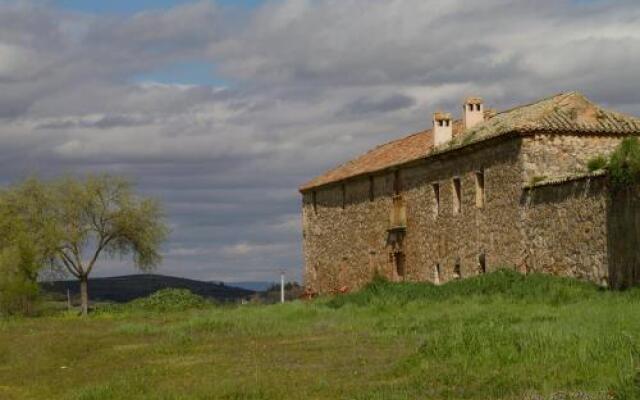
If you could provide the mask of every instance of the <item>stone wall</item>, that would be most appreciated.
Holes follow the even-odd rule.
[[[485,272],[504,267],[527,272],[541,272],[580,278],[603,284],[609,281],[615,286],[626,286],[640,281],[640,194],[611,196],[605,178],[592,177],[540,185],[524,189],[535,177],[555,177],[585,171],[587,161],[596,155],[610,153],[620,141],[621,137],[538,134],[534,136],[503,138],[483,142],[448,153],[435,155],[395,170],[390,169],[371,176],[365,176],[303,193],[303,219],[305,283],[314,292],[328,292],[344,288],[354,290],[369,282],[376,272],[394,280],[442,282],[481,273],[481,255],[484,260]],[[406,215],[406,227],[389,233],[391,214],[395,198],[396,205],[404,204],[401,215]],[[485,201],[482,209],[476,206],[476,174],[479,170],[484,172]],[[461,213],[454,213],[453,179],[459,179],[461,186]],[[437,214],[433,186],[439,184],[440,204]],[[403,261],[399,272],[397,259]]]
[[[587,162],[596,155],[607,155],[612,152],[622,139],[620,136],[602,135],[586,135],[543,133],[539,133],[524,138],[522,148],[522,159],[525,176],[525,182],[530,182],[532,179],[587,172]]]
[[[357,289],[370,280],[376,271],[394,280],[446,281],[454,278],[454,266],[458,264],[463,278],[480,273],[479,256],[484,253],[487,270],[522,264],[524,251],[522,246],[520,200],[523,173],[519,159],[521,139],[515,138],[495,143],[486,143],[447,155],[432,157],[419,164],[371,177],[363,177],[340,184],[307,192],[303,196],[303,222],[305,273],[305,284],[315,291],[326,292],[342,288]],[[397,188],[406,206],[406,230],[401,248],[404,260],[404,275],[399,275],[393,260],[393,248],[388,231],[394,193]],[[484,172],[485,188],[485,203],[483,208],[476,207],[476,174],[479,170]],[[461,212],[455,215],[453,211],[453,178],[461,179]],[[440,212],[436,216],[433,183],[440,184]],[[436,267],[439,263],[441,273],[436,279]],[[373,199],[371,199],[371,182],[373,182]],[[400,181],[399,185],[393,184],[396,179]]]
[[[565,182],[534,187],[523,192],[521,203],[524,217],[523,230],[527,248],[526,267],[527,272],[539,272],[580,278],[602,284],[607,284],[609,275],[608,264],[607,212],[609,205],[609,191],[604,177],[590,177]]]
[[[391,274],[386,247],[386,236],[393,191],[393,174],[386,174],[373,177],[373,201],[370,200],[370,178],[354,180],[344,185],[345,200],[343,209],[343,186],[339,185],[323,188],[316,191],[315,210],[313,204],[313,192],[308,192],[303,195],[303,238],[305,269],[305,284],[318,292],[328,292],[346,286],[350,288],[359,287],[364,283],[370,281],[376,270],[385,275]]]

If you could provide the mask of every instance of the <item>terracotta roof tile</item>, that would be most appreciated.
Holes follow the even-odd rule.
[[[367,174],[400,165],[436,154],[454,150],[490,138],[513,132],[526,134],[530,132],[545,131],[562,133],[609,134],[640,134],[640,119],[635,117],[603,109],[590,101],[578,91],[560,94],[526,105],[501,112],[468,130],[464,130],[461,121],[455,121],[453,126],[454,136],[451,142],[434,149],[432,130],[426,130],[382,145],[313,179],[299,188],[302,191],[360,175]]]

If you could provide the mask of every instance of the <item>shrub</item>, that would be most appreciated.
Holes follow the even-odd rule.
[[[0,278],[0,314],[13,315],[20,314],[27,315],[32,313],[39,293],[37,282],[24,276],[18,271],[7,271],[5,270]]]
[[[0,314],[14,315],[19,314],[27,315],[33,313],[35,301],[38,299],[39,289],[36,279],[40,264],[34,260],[33,253],[33,247],[23,235],[17,234],[14,240],[15,243],[0,249]]]
[[[183,311],[195,308],[202,308],[212,304],[201,296],[194,294],[187,289],[163,289],[154,293],[147,297],[134,300],[128,303],[124,307],[125,310],[134,311],[138,310],[145,311],[163,312],[172,311]]]
[[[624,139],[611,155],[608,164],[608,168],[611,180],[614,187],[622,187],[638,183],[640,180],[640,143],[637,137],[629,137]]]
[[[608,161],[606,157],[602,155],[598,155],[588,161],[587,165],[588,171],[593,172],[599,170],[604,169],[607,167]]]

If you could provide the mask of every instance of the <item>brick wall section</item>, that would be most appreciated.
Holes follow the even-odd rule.
[[[540,272],[563,276],[569,276],[604,284],[608,282],[608,264],[607,211],[609,207],[609,191],[604,177],[597,177],[574,180],[563,183],[536,187],[524,192],[521,201],[524,217],[523,230],[526,243],[526,268],[528,272]]]
[[[478,273],[478,256],[484,251],[488,270],[521,264],[524,254],[522,245],[520,201],[523,173],[519,157],[521,139],[511,139],[456,153],[454,157],[444,155],[428,159],[421,164],[399,170],[402,186],[401,194],[406,203],[407,225],[404,246],[406,273],[404,277],[398,276],[390,259],[387,232],[394,188],[394,171],[374,176],[374,201],[369,200],[369,176],[349,181],[345,184],[346,202],[342,209],[342,184],[316,189],[316,210],[314,213],[312,191],[303,194],[303,221],[305,272],[305,283],[314,291],[325,292],[345,286],[355,290],[370,280],[376,270],[391,279],[434,281],[435,264],[439,262],[442,274],[439,281],[452,280],[454,265],[459,258],[462,276],[467,277]],[[475,172],[484,170],[486,199],[484,209],[476,208]],[[453,178],[460,178],[462,193],[461,213],[453,215]],[[440,183],[440,215],[434,216],[435,201],[432,184]]]

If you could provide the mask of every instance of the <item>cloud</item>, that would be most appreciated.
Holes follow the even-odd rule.
[[[416,102],[412,97],[402,94],[396,94],[379,98],[370,98],[366,97],[360,98],[351,103],[345,105],[343,112],[348,115],[359,116],[371,113],[383,113],[390,112],[413,106]]]
[[[160,272],[209,280],[272,280],[283,267],[299,278],[302,261],[298,186],[313,176],[376,145],[429,126],[431,112],[437,108],[458,112],[461,99],[468,95],[483,95],[490,107],[508,107],[565,90],[581,90],[598,103],[640,115],[640,82],[634,67],[640,63],[640,10],[635,1],[604,2],[487,0],[482,2],[419,0],[389,1],[351,0],[271,0],[254,9],[230,10],[211,1],[198,1],[170,8],[126,15],[86,14],[55,7],[53,2],[0,1],[0,181],[7,183],[35,173],[45,177],[104,170],[133,177],[142,191],[163,200],[173,228]],[[135,81],[139,77],[195,63],[211,66],[212,82],[225,82],[225,86]],[[130,263],[104,262],[95,272],[104,275],[131,272]]]

